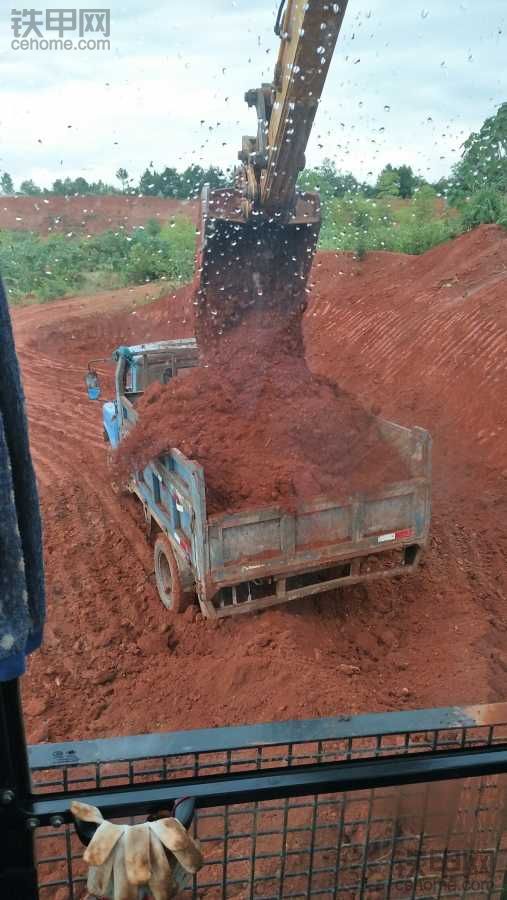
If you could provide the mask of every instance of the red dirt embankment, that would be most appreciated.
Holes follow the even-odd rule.
[[[163,198],[120,195],[80,195],[76,196],[43,195],[32,197],[0,197],[0,229],[32,231],[42,234],[73,232],[91,234],[95,234],[108,230],[122,228],[129,231],[144,224],[151,218],[164,222],[176,215],[185,215],[197,224],[199,215],[199,202]]]
[[[316,372],[339,380],[343,387],[381,406],[385,413],[403,422],[416,420],[423,427],[431,425],[436,453],[454,454],[456,445],[472,462],[480,462],[486,472],[497,465],[507,475],[506,433],[507,408],[505,340],[507,259],[507,231],[496,226],[484,226],[449,243],[443,244],[417,258],[392,254],[371,254],[363,267],[341,254],[319,253],[313,272],[314,286],[305,321],[305,340],[309,365]]]
[[[362,264],[347,254],[317,254],[313,271],[314,287],[304,322],[306,357],[311,370],[358,394],[365,405],[378,404],[387,418],[429,428],[434,438],[434,468],[432,542],[424,566],[414,576],[394,582],[355,587],[213,626],[192,611],[171,620],[159,602],[153,580],[153,557],[134,501],[118,500],[110,490],[101,431],[100,405],[86,401],[83,380],[86,359],[104,355],[120,343],[192,335],[190,292],[183,291],[142,308],[133,305],[147,288],[15,310],[14,319],[26,390],[32,448],[42,493],[48,592],[48,625],[43,649],[33,656],[24,686],[30,738],[53,740],[316,716],[505,699],[506,687],[507,613],[507,233],[488,226],[416,258],[370,253]]]

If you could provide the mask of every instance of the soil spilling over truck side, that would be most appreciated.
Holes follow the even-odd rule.
[[[409,471],[394,449],[383,441],[376,418],[352,396],[327,379],[313,375],[305,363],[301,326],[302,311],[278,312],[264,306],[251,308],[236,327],[224,329],[222,334],[201,328],[198,333],[203,366],[167,385],[153,384],[136,405],[141,418],[118,452],[118,466],[123,477],[173,446],[203,466],[206,480],[207,510],[209,514],[275,504],[289,510],[318,497],[344,498],[355,492],[377,490],[388,483],[409,477]]]

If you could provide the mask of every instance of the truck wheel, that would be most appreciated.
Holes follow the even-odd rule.
[[[154,547],[154,561],[156,582],[160,598],[164,606],[173,613],[182,613],[192,600],[192,593],[187,587],[189,579],[181,574],[174,552],[167,537],[158,534]]]

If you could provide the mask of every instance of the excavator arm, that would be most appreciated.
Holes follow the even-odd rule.
[[[320,201],[317,193],[298,193],[296,187],[299,174],[305,165],[305,152],[348,0],[281,0],[275,28],[281,43],[272,83],[246,93],[245,100],[257,113],[257,135],[243,138],[239,159],[243,164],[237,173],[235,187],[211,192],[205,185],[201,199],[202,237],[199,261],[200,283],[197,299],[197,338],[200,343],[236,324],[251,308],[279,310],[288,315],[302,309],[306,302],[306,285],[320,229]]]
[[[260,89],[248,91],[245,97],[247,104],[256,108],[258,124],[257,137],[245,137],[239,156],[246,169],[247,195],[253,206],[269,214],[278,213],[287,219],[294,210],[296,185],[299,174],[305,165],[305,151],[347,5],[348,0],[333,3],[322,0],[281,0],[275,30],[281,41],[272,84],[263,84]]]

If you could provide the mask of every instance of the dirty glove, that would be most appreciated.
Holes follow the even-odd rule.
[[[157,900],[168,900],[180,890],[186,877],[185,873],[195,874],[203,865],[203,859],[198,846],[180,822],[172,817],[131,826],[114,824],[103,819],[99,808],[75,801],[71,805],[71,813],[81,821],[97,824],[97,829],[84,854],[84,860],[89,866],[87,886],[90,894],[115,900],[139,900],[145,896]]]

